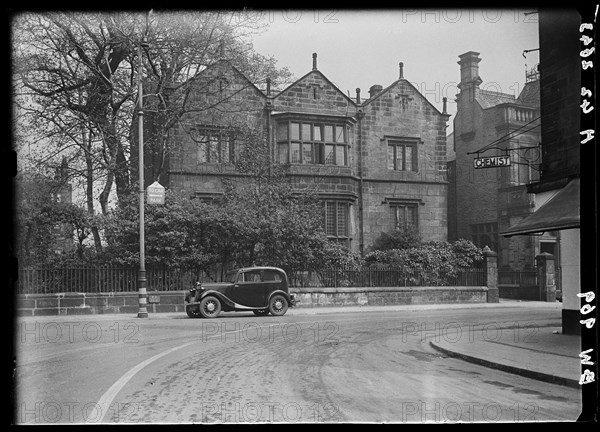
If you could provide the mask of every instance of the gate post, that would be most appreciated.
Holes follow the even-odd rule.
[[[540,301],[552,302],[556,302],[555,268],[554,259],[554,255],[545,252],[536,256],[537,279],[539,291]]]
[[[498,275],[497,262],[497,253],[493,251],[486,245],[483,250],[485,268],[486,280],[486,284],[488,289],[487,298],[487,303],[499,303]]]

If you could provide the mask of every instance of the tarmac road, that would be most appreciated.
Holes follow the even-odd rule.
[[[430,346],[429,341],[454,342],[480,338],[482,332],[509,332],[516,339],[534,344],[538,330],[560,326],[560,308],[468,307],[411,308],[391,307],[324,313],[292,308],[284,317],[256,317],[250,314],[230,313],[211,320],[186,318],[185,314],[156,314],[145,320],[121,315],[98,315],[82,317],[19,318],[15,332],[17,360],[15,378],[16,396],[15,419],[16,423],[129,423],[380,422],[492,422],[575,421],[581,411],[581,390],[527,378],[446,356]],[[573,352],[573,362],[579,363],[578,352]]]

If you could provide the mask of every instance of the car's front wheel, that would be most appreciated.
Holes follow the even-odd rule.
[[[265,316],[269,314],[269,309],[261,309],[259,310],[254,310],[253,313],[257,316]]]
[[[205,318],[214,318],[218,316],[221,310],[221,304],[218,298],[211,296],[203,298],[200,302],[199,306],[200,314]]]
[[[189,318],[198,318],[202,316],[200,313],[199,306],[197,305],[186,305],[186,312]]]
[[[275,295],[270,299],[269,306],[269,311],[272,315],[276,316],[280,316],[284,315],[287,311],[288,307],[288,302],[286,298],[282,295]]]

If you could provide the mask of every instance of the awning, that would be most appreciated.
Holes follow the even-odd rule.
[[[499,234],[506,237],[516,235],[522,235],[575,228],[580,227],[580,179],[577,178],[570,181],[568,184],[536,211],[503,232]]]

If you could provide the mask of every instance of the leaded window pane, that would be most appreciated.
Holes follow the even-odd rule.
[[[316,141],[322,141],[322,133],[321,135],[322,126],[320,125],[314,125],[313,127],[313,131],[314,137],[312,138]]]
[[[289,157],[289,147],[287,143],[281,143],[283,144],[279,144],[279,162],[282,163],[288,163]]]
[[[311,124],[302,123],[302,140],[305,141],[310,141],[311,139]]]
[[[291,139],[296,140],[300,140],[300,124],[298,123],[293,123],[292,121],[291,126]]]
[[[291,163],[300,163],[300,143],[291,143]]]
[[[347,165],[346,164],[345,159],[346,159],[345,155],[346,151],[346,146],[340,145],[338,145],[336,149],[336,165],[341,166]]]
[[[393,170],[395,169],[394,161],[395,159],[395,154],[394,156],[395,150],[395,146],[391,145],[388,145],[388,169]]]
[[[333,142],[333,126],[331,125],[325,125],[324,128],[324,135],[325,141],[329,142]]]
[[[327,164],[334,164],[334,145],[330,145],[328,144],[326,145],[325,146],[325,153],[326,151],[325,162]]]
[[[313,163],[312,162],[312,144],[308,143],[304,143],[302,146],[303,156],[302,163],[307,164]]]

